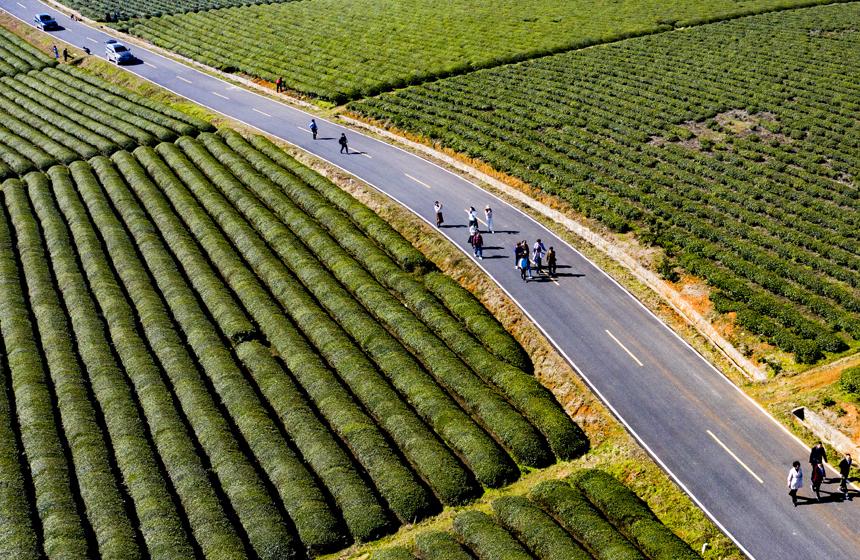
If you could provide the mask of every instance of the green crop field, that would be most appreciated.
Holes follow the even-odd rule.
[[[339,102],[431,79],[633,36],[756,12],[823,3],[828,0],[714,0],[707,2],[688,0],[669,2],[653,0],[545,0],[478,2],[471,0],[452,0],[441,4],[430,0],[305,0],[295,2],[209,11],[128,22],[131,32],[159,45],[222,70],[239,72],[271,81],[283,76],[289,89]]]
[[[202,11],[234,6],[243,6],[295,0],[63,0],[63,3],[76,10],[85,16],[100,21],[114,21],[135,18],[158,17],[162,15]]]
[[[473,295],[444,274],[378,215],[262,137],[247,138],[227,128],[213,134],[210,125],[67,66],[37,69],[50,61],[5,33],[0,36],[19,72],[0,79],[0,161],[8,161],[0,196],[0,558],[293,558],[339,549],[355,541],[366,541],[517,480],[524,471],[581,456],[590,446],[584,433],[533,375],[530,357]]]
[[[572,475],[570,483],[556,481],[544,482],[534,487],[528,497],[506,496],[492,502],[492,515],[473,510],[463,512],[454,517],[451,532],[430,531],[421,533],[408,545],[381,549],[371,554],[370,560],[468,560],[472,558],[518,560],[588,560],[595,558],[606,560],[692,560],[701,557],[670,530],[660,523],[645,503],[615,478],[601,470],[586,470]]]
[[[413,87],[352,104],[353,111],[440,142],[568,201],[579,211],[621,232],[633,229],[642,241],[664,248],[668,257],[663,271],[679,266],[708,281],[717,312],[733,313],[738,324],[761,335],[802,362],[813,362],[860,339],[860,121],[856,118],[860,107],[860,5],[853,3],[775,13],[640,38],[578,52],[562,54]]]
[[[120,89],[70,66],[63,65],[0,78],[0,179],[38,169],[44,170],[56,164],[110,154],[121,149],[131,149],[140,145],[152,145],[211,128],[207,123]]]
[[[19,73],[55,65],[55,61],[43,55],[40,51],[6,29],[0,27],[0,76],[13,76]]]

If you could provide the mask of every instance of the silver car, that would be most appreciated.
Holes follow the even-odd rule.
[[[114,40],[109,40],[106,45],[105,50],[105,54],[106,58],[109,62],[113,62],[119,65],[132,62],[134,58],[129,48],[125,45]]]

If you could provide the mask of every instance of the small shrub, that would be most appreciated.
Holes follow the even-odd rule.
[[[840,386],[842,390],[848,393],[856,395],[860,394],[860,365],[843,370],[840,376]]]

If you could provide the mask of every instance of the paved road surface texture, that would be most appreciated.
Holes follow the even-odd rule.
[[[426,220],[433,221],[433,200],[444,202],[446,225],[441,231],[464,251],[468,250],[465,208],[471,205],[481,210],[488,203],[494,208],[497,233],[485,235],[485,258],[477,263],[521,306],[646,449],[749,556],[760,560],[851,559],[860,557],[860,502],[810,504],[793,509],[786,488],[786,474],[793,459],[806,464],[808,450],[600,269],[535,221],[462,178],[401,149],[318,118],[320,138],[314,142],[307,128],[311,114],[234,86],[142,48],[132,48],[142,62],[127,69],[193,101],[279,137],[330,162],[388,194]],[[51,34],[77,47],[88,46],[94,55],[103,56],[103,44],[109,35],[69,18],[36,0],[0,0],[0,7],[29,23],[36,12],[51,12],[65,29]],[[559,278],[523,283],[513,265],[512,248],[516,240],[540,238],[558,251]],[[340,154],[337,138],[345,131],[354,154]]]

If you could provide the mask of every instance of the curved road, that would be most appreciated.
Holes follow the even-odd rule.
[[[433,200],[444,202],[448,225],[442,232],[466,252],[466,206],[493,206],[498,233],[485,235],[485,258],[477,263],[519,304],[637,439],[663,467],[749,557],[760,559],[850,559],[860,557],[860,516],[852,502],[811,503],[793,509],[786,491],[786,475],[792,459],[805,462],[808,451],[803,444],[745,395],[605,273],[534,220],[466,180],[406,151],[319,118],[320,139],[314,141],[306,128],[311,114],[237,87],[149,51],[134,48],[142,62],[127,70],[200,104],[272,134],[330,162],[389,195],[426,220],[433,220]],[[106,33],[75,21],[36,0],[0,0],[0,7],[29,24],[35,12],[52,12],[65,29],[51,34],[77,47],[88,46],[95,55],[102,55]],[[558,250],[559,279],[523,283],[514,269],[511,248],[516,240],[538,238]],[[345,131],[356,154],[339,154],[336,138]]]

